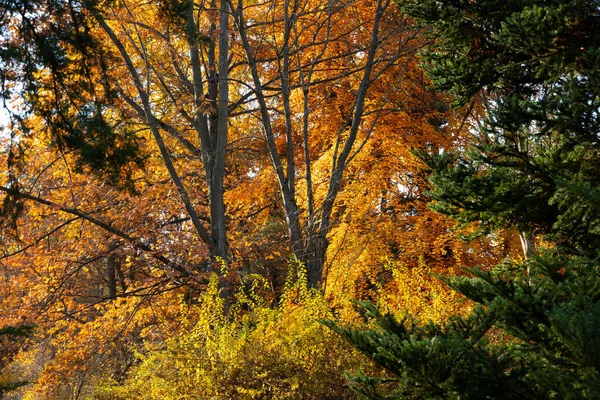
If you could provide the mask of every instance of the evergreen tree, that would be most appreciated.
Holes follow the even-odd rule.
[[[478,223],[483,232],[511,225],[528,237],[544,238],[551,248],[529,249],[523,262],[507,261],[489,271],[470,269],[471,277],[442,278],[453,288],[478,304],[470,317],[455,317],[443,325],[419,324],[409,318],[399,321],[378,311],[373,305],[363,304],[368,314],[375,318],[381,330],[357,331],[325,322],[398,378],[385,380],[360,376],[352,378],[355,390],[368,398],[515,398],[600,399],[600,139],[600,3],[596,0],[399,0],[401,7],[419,23],[428,25],[435,43],[423,52],[423,64],[435,86],[454,95],[456,106],[465,104],[483,92],[490,100],[490,111],[474,144],[464,151],[439,154],[418,153],[430,169],[432,208],[455,218],[459,223]]]
[[[18,143],[35,133],[45,130],[49,133],[56,148],[62,152],[73,151],[77,157],[78,169],[88,165],[111,184],[133,189],[131,178],[131,163],[142,167],[144,160],[140,147],[142,139],[134,129],[122,123],[126,116],[118,107],[117,89],[109,77],[110,66],[115,62],[93,34],[95,27],[88,8],[101,7],[101,2],[76,2],[60,0],[0,0],[0,98],[3,107],[9,114],[12,127],[10,134],[14,142]],[[12,150],[9,168],[15,168],[19,163],[19,152]],[[30,119],[33,114],[39,117],[37,124],[43,124],[43,130]],[[17,186],[18,182],[12,182],[13,189]]]

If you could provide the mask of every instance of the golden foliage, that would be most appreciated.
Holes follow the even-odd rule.
[[[141,361],[124,383],[107,382],[98,389],[96,396],[100,399],[130,399],[134,398],[157,399],[226,399],[338,399],[352,396],[345,383],[343,372],[366,364],[365,359],[329,330],[319,323],[317,319],[334,318],[321,294],[307,288],[301,266],[293,265],[299,272],[300,278],[293,283],[288,282],[279,307],[271,308],[249,298],[257,298],[251,293],[239,293],[236,307],[251,308],[245,312],[238,308],[227,319],[223,317],[223,302],[218,293],[218,280],[214,275],[207,291],[202,294],[198,304],[189,309],[190,317],[197,322],[188,331],[166,341],[164,348],[140,354]]]
[[[219,279],[206,271],[217,269],[206,242],[200,239],[165,164],[144,113],[129,104],[141,101],[127,67],[104,31],[96,26],[91,32],[103,53],[115,60],[103,74],[120,93],[102,112],[117,134],[136,133],[145,167],[128,163],[121,178],[130,178],[129,191],[120,190],[82,164],[52,133],[47,121],[33,114],[25,121],[31,132],[13,132],[23,154],[17,165],[10,160],[13,143],[0,134],[0,164],[9,166],[0,173],[0,185],[8,189],[14,174],[28,200],[21,200],[18,218],[0,221],[2,284],[0,288],[0,326],[26,322],[37,326],[36,334],[13,362],[13,368],[36,383],[21,390],[25,399],[171,399],[194,398],[335,399],[351,397],[342,372],[368,366],[363,358],[316,321],[321,318],[361,321],[349,300],[372,300],[400,314],[410,310],[422,320],[436,320],[468,308],[430,273],[459,273],[460,266],[487,265],[516,254],[515,233],[505,232],[467,244],[458,240],[451,221],[427,209],[426,178],[411,150],[423,147],[433,151],[461,146],[465,136],[460,114],[446,111],[444,99],[430,92],[412,51],[425,40],[416,32],[406,28],[398,10],[390,8],[382,19],[382,40],[363,112],[331,215],[322,294],[307,288],[302,266],[291,263],[294,279],[286,279],[290,226],[281,204],[281,193],[253,95],[248,64],[234,29],[231,33],[230,95],[225,192],[230,259]],[[376,2],[332,2],[330,8],[315,0],[299,2],[292,47],[289,99],[280,89],[283,3],[272,1],[244,3],[249,34],[266,91],[277,153],[284,155],[291,144],[298,215],[306,237],[318,228],[318,215],[327,199],[333,163],[349,134],[346,124],[358,91]],[[150,111],[168,128],[161,131],[169,156],[186,189],[194,210],[210,224],[209,187],[202,157],[190,149],[201,149],[193,118],[215,116],[216,93],[211,101],[193,91],[189,43],[181,27],[167,18],[157,2],[106,2],[106,21],[130,56],[134,71],[144,75]],[[217,12],[204,1],[196,10],[200,58],[207,85],[214,81],[208,60],[215,57]],[[54,100],[67,101],[62,95],[40,92],[40,105],[51,107]],[[91,84],[102,98],[106,88],[92,80],[98,78],[92,64]],[[286,127],[284,100],[289,100],[290,128]],[[64,57],[75,60],[79,56],[71,47]],[[313,198],[313,217],[309,217],[309,193]],[[40,81],[52,81],[50,73],[37,76]],[[74,104],[66,113],[75,116],[79,111]],[[96,99],[81,96],[79,106]],[[225,285],[232,295],[224,300]],[[313,175],[309,190],[308,167]]]

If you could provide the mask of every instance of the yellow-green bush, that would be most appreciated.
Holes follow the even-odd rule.
[[[299,267],[299,278],[285,288],[279,307],[274,309],[263,304],[251,287],[245,292],[240,291],[226,319],[223,310],[224,304],[218,293],[218,284],[215,276],[208,290],[190,312],[190,320],[198,320],[187,332],[168,340],[162,349],[149,351],[144,355],[140,355],[141,362],[132,370],[124,383],[106,382],[96,391],[96,398],[109,399],[130,399],[137,398],[166,400],[171,399],[338,399],[355,397],[347,387],[344,370],[355,370],[367,363],[365,359],[331,331],[319,323],[317,319],[333,319],[332,315],[321,294],[306,288],[305,276]]]

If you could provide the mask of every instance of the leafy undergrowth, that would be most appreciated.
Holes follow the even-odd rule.
[[[277,308],[268,307],[252,289],[240,291],[226,319],[223,312],[225,305],[219,294],[217,277],[213,277],[209,290],[202,295],[197,305],[191,308],[188,318],[194,322],[187,331],[160,344],[162,348],[154,349],[149,344],[144,354],[138,354],[140,361],[129,373],[125,381],[106,380],[95,389],[94,398],[101,399],[243,399],[327,399],[355,398],[348,386],[343,371],[371,368],[367,360],[318,320],[335,318],[322,295],[307,288],[304,272],[300,271],[300,278],[287,285]]]

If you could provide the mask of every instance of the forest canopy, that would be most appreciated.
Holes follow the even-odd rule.
[[[0,134],[0,266],[2,273],[0,327],[27,329],[27,338],[6,341],[0,366],[0,386],[29,382],[12,393],[26,399],[234,398],[315,399],[390,396],[466,396],[472,390],[456,384],[484,378],[526,396],[542,394],[540,376],[555,383],[544,390],[556,393],[576,385],[581,396],[596,382],[589,339],[598,330],[588,316],[595,315],[597,87],[598,5],[593,1],[355,1],[271,0],[137,1],[0,0],[0,76],[2,100],[10,115]],[[457,368],[427,377],[427,387],[404,368],[410,361],[369,341],[388,338],[390,326],[408,342],[448,336],[449,353],[435,359],[433,349],[418,360]],[[493,375],[477,374],[462,364],[479,366],[476,355],[457,355],[465,340],[496,367]],[[538,354],[525,347],[532,334],[547,353]],[[364,372],[349,388],[343,371]],[[362,302],[374,320],[357,309],[354,299]],[[439,362],[450,357],[463,358],[462,363]],[[533,354],[531,363],[511,364]],[[383,376],[383,389],[370,376]],[[418,318],[396,321],[408,312]],[[553,376],[538,366],[552,365]]]

